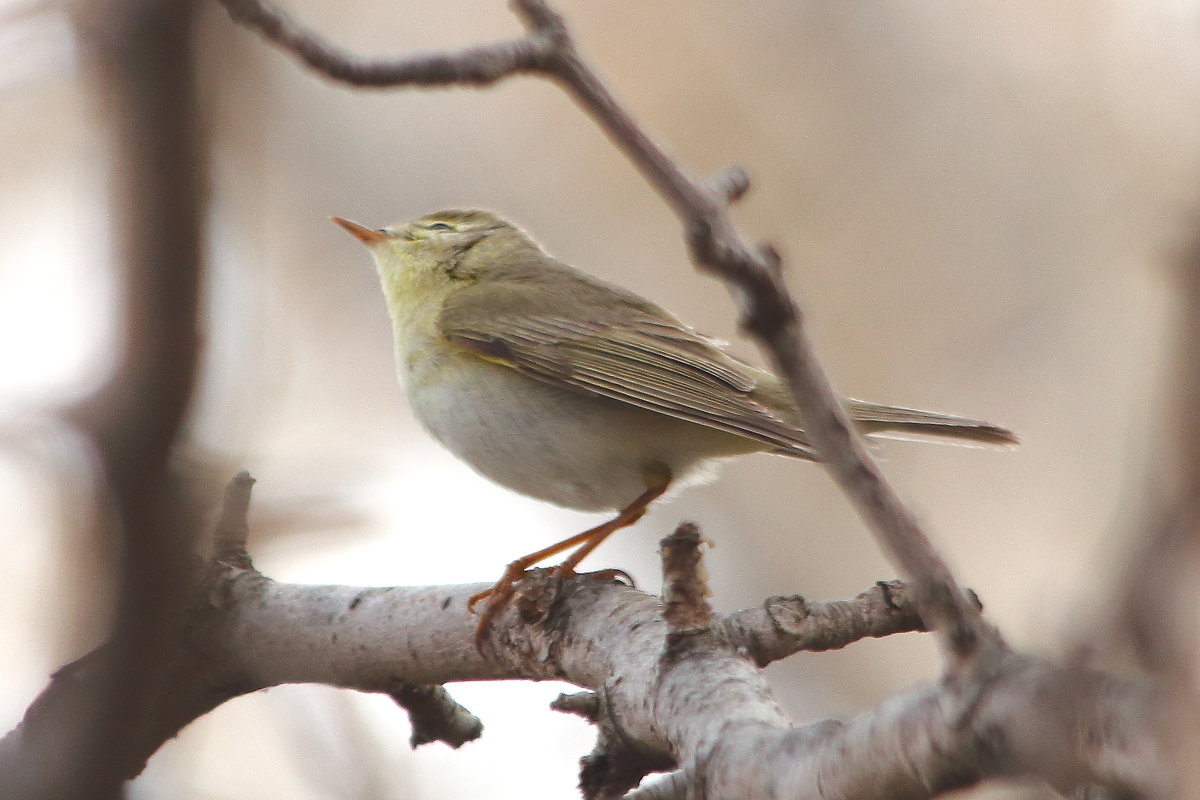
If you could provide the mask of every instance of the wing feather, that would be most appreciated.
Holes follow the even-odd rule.
[[[717,342],[691,330],[655,307],[622,308],[623,313],[607,321],[603,312],[588,320],[568,320],[536,307],[536,295],[521,303],[521,285],[487,284],[488,303],[484,304],[481,292],[464,291],[441,313],[440,326],[446,338],[488,359],[566,389],[606,397],[755,440],[794,454],[811,456],[812,450],[802,431],[753,396],[761,374],[720,350]],[[499,291],[507,295],[498,303],[494,294]]]

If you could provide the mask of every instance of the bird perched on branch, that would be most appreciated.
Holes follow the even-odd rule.
[[[471,606],[486,599],[477,630],[481,638],[527,568],[545,559],[572,550],[555,572],[564,578],[612,532],[636,522],[655,499],[699,473],[711,461],[757,451],[816,461],[800,412],[780,378],[725,353],[720,342],[697,332],[652,302],[554,259],[522,230],[490,212],[448,210],[378,230],[338,218],[332,218],[369,248],[374,258],[393,325],[398,373],[416,418],[441,444],[484,476],[514,491],[576,510],[618,512],[614,519],[512,562],[494,588],[471,599]],[[1015,436],[1004,428],[969,418],[846,399],[845,408],[863,434],[918,434],[992,444],[1014,444]]]

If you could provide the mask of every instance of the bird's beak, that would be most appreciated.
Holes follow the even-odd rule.
[[[351,221],[332,215],[331,220],[338,224],[368,247],[374,247],[390,238],[387,234],[381,231],[367,228]]]

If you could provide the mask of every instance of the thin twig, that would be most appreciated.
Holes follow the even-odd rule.
[[[234,20],[257,31],[270,41],[295,55],[311,68],[329,78],[359,87],[394,88],[404,86],[442,86],[452,84],[484,86],[514,75],[537,71],[552,45],[543,37],[531,36],[465,49],[459,52],[424,54],[396,60],[368,60],[354,58],[335,48],[313,33],[300,27],[285,12],[255,0],[219,0]]]

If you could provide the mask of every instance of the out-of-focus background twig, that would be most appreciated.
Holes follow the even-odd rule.
[[[196,102],[193,1],[97,0],[76,9],[75,42],[81,55],[80,83],[94,99],[90,107],[103,139],[96,151],[107,190],[96,205],[101,228],[113,236],[111,251],[96,247],[92,268],[109,269],[120,314],[111,346],[112,369],[99,386],[56,420],[77,432],[80,452],[92,468],[78,477],[95,488],[60,502],[91,503],[96,521],[92,535],[111,542],[104,584],[113,594],[111,636],[102,653],[63,668],[62,692],[45,694],[29,711],[25,733],[4,738],[4,746],[20,746],[21,758],[10,758],[0,793],[14,797],[121,797],[124,782],[139,770],[132,742],[151,737],[152,720],[167,696],[168,637],[181,611],[188,583],[195,525],[171,462],[188,414],[201,347],[198,327],[204,175],[203,137]],[[10,341],[14,349],[38,350],[36,343],[22,338]]]
[[[844,394],[984,417],[1017,429],[1025,444],[1013,453],[887,443],[877,451],[956,569],[1016,645],[1057,650],[1112,607],[1109,592],[1131,547],[1164,394],[1176,293],[1174,251],[1194,221],[1200,55],[1193,5],[1178,2],[838,3],[591,3],[561,2],[584,49],[638,116],[698,174],[738,161],[755,175],[755,190],[737,209],[743,224],[783,248],[823,358]],[[187,460],[224,482],[229,464],[249,466],[261,482],[251,547],[262,570],[286,580],[392,584],[490,580],[505,561],[579,527],[585,518],[495,490],[443,453],[415,428],[393,379],[387,319],[367,259],[325,219],[332,212],[375,226],[449,205],[489,207],[523,223],[556,255],[661,302],[704,331],[734,339],[733,315],[720,286],[692,278],[673,218],[601,136],[553,86],[515,80],[481,93],[355,93],[323,83],[233,25],[217,6],[202,8],[199,93],[214,137],[207,348]],[[0,71],[4,189],[0,201],[0,399],[6,412],[0,490],[6,513],[0,618],[0,713],[14,722],[52,669],[96,644],[111,621],[103,560],[111,544],[94,537],[89,465],[72,433],[40,412],[88,394],[113,366],[118,332],[103,131],[63,7],[11,8],[0,23],[7,57]],[[229,703],[158,755],[134,791],[140,797],[473,797],[481,773],[520,796],[569,793],[591,734],[581,721],[539,711],[559,687],[454,687],[488,726],[483,740],[458,751],[407,751],[404,719],[386,700],[295,688]],[[720,480],[665,505],[595,557],[653,581],[657,538],[682,518],[696,519],[717,546],[709,559],[716,606],[726,611],[773,593],[839,598],[891,573],[865,531],[819,470],[764,456],[729,464]],[[287,9],[339,43],[382,56],[512,37],[520,30],[503,4],[362,1],[351,8],[296,0]],[[929,638],[910,635],[792,659],[771,668],[779,693],[799,720],[851,712],[937,671]]]

